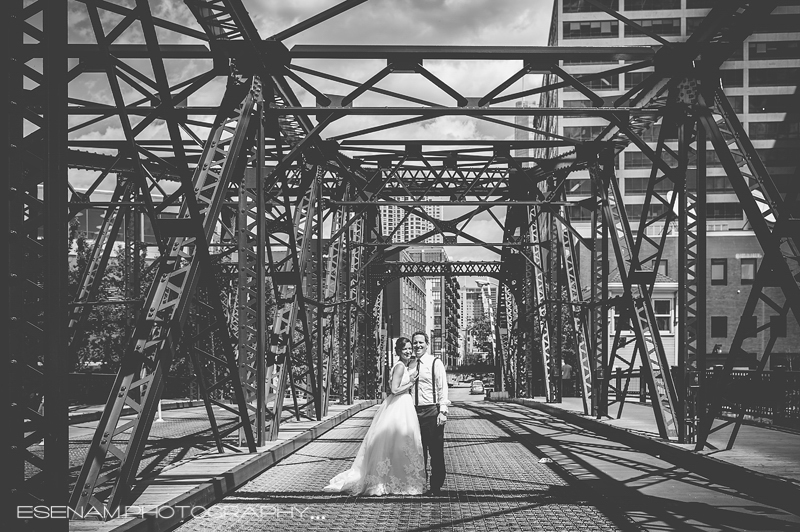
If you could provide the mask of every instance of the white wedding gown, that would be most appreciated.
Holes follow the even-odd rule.
[[[346,492],[351,494],[376,496],[390,494],[418,495],[424,491],[425,479],[423,452],[419,423],[411,395],[407,392],[397,395],[389,395],[378,408],[362,444],[350,469],[335,476],[323,490],[329,492]],[[408,373],[403,364],[397,363],[403,366],[403,375],[400,387],[406,385],[410,382]]]

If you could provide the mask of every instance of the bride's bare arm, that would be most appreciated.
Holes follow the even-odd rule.
[[[392,374],[391,392],[396,395],[406,392],[413,384],[416,375],[416,371],[410,375],[411,381],[405,385],[401,385],[403,373],[407,369],[401,364],[397,364],[394,368]]]
[[[404,367],[402,364],[396,364],[393,368],[391,378],[391,391],[393,394],[397,394],[401,384],[403,375]]]

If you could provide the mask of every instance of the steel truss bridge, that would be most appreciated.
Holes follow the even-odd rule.
[[[765,255],[743,314],[751,317],[759,300],[766,300],[782,316],[800,317],[797,190],[781,190],[771,178],[719,85],[719,67],[775,6],[770,0],[730,0],[713,9],[687,42],[671,43],[593,0],[589,1],[653,40],[654,47],[285,46],[282,42],[363,2],[349,0],[274,35],[261,36],[240,0],[186,0],[181,6],[196,20],[191,26],[158,17],[145,0],[123,5],[102,0],[72,1],[89,15],[92,36],[83,44],[67,42],[67,3],[11,0],[4,18],[4,123],[7,256],[3,287],[7,295],[4,370],[7,479],[13,504],[67,505],[82,511],[115,509],[128,501],[166,376],[176,355],[190,357],[220,451],[244,452],[277,435],[283,407],[298,417],[324,417],[332,392],[352,402],[356,368],[362,373],[360,398],[379,395],[381,288],[388,277],[431,273],[492,275],[502,282],[494,320],[496,353],[503,377],[495,384],[513,395],[530,394],[533,381],[544,382],[547,401],[559,401],[560,352],[552,346],[556,294],[564,293],[580,362],[578,372],[586,414],[605,416],[622,395],[608,375],[614,362],[635,363],[617,352],[606,317],[612,306],[631,319],[639,358],[651,384],[653,409],[662,437],[703,446],[721,406],[721,391],[697,379],[705,371],[705,167],[707,143],[716,151]],[[92,308],[113,304],[127,305],[131,323],[119,370],[77,483],[68,489],[68,428],[65,382]],[[677,222],[679,243],[679,383],[670,374],[651,299],[655,276],[644,267],[662,256],[669,224]],[[400,127],[442,116],[460,116],[530,133],[529,141],[381,138]],[[424,66],[430,61],[514,61],[523,67],[484,95],[447,83]],[[498,255],[495,263],[389,264],[386,257],[439,233],[453,244],[484,247]],[[654,163],[640,220],[628,219],[614,169],[614,156],[632,142]],[[65,229],[69,220],[87,208],[104,209],[103,221],[75,292],[68,289]],[[399,205],[407,217],[432,222],[433,231],[404,243],[381,229],[379,207]],[[440,102],[378,88],[378,81],[396,73],[424,78],[442,91]],[[583,142],[554,134],[556,117],[593,116],[608,124],[597,138]],[[611,102],[599,96],[586,84],[611,74],[646,71],[644,80]],[[109,301],[100,283],[117,242],[122,240],[126,292]],[[342,59],[385,63],[365,82],[350,81],[315,66]],[[567,178],[577,170],[588,170],[593,194],[586,201],[567,202]],[[559,62],[579,58],[616,64],[594,74],[570,76]],[[104,80],[111,98],[99,101],[69,89],[89,75]],[[554,89],[572,87],[591,101],[591,108],[554,107]],[[504,237],[489,243],[471,233],[470,221],[488,214]],[[105,119],[121,129],[120,140],[95,140],[81,134]],[[326,137],[326,129],[363,114],[380,124]],[[139,215],[152,227],[157,260],[144,265]],[[431,218],[424,205],[459,204],[465,213],[444,221]],[[236,413],[241,423],[223,434],[216,426],[214,405]],[[592,235],[582,237],[570,220],[570,206],[587,211]],[[589,287],[582,288],[575,260],[582,247],[591,254]],[[513,93],[509,87],[527,73],[544,73],[544,85]],[[617,264],[624,295],[607,299],[610,263]],[[193,96],[215,83],[222,93],[217,103],[196,106]],[[540,107],[510,107],[504,103],[539,94]],[[662,126],[655,150],[641,137],[656,122]],[[729,352],[741,353],[746,331],[740,326]],[[110,201],[97,192],[110,176],[115,184]],[[177,80],[166,65],[193,64]],[[677,149],[669,146],[665,131],[678,129]],[[83,188],[70,181],[77,172],[92,179]],[[782,289],[781,302],[767,297],[766,286]],[[533,127],[514,124],[518,115],[533,116]],[[339,86],[339,95],[317,89],[323,82]],[[35,454],[29,447],[44,438],[46,452]],[[120,417],[126,405],[137,411],[132,421]],[[219,389],[229,390],[230,402],[215,400]],[[770,341],[760,359],[763,370],[774,342]],[[530,158],[513,155],[521,149],[532,149]],[[46,397],[47,410],[38,410],[38,397]],[[767,323],[760,334],[778,336]],[[126,29],[140,28],[133,43]]]

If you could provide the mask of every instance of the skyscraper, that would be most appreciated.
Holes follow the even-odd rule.
[[[768,18],[721,67],[721,80],[726,95],[777,185],[786,184],[795,171],[800,133],[797,87],[800,82],[800,1],[783,0]],[[706,352],[726,353],[739,324],[741,312],[763,254],[716,153],[708,144],[707,155],[707,297]],[[622,23],[585,0],[555,0],[552,46],[660,46],[655,40]],[[603,0],[604,4],[669,41],[683,41],[689,37],[712,8],[725,0]],[[676,357],[677,239],[675,230],[668,238],[660,264],[642,265],[658,271],[659,275],[653,298],[659,327],[668,356]],[[651,161],[632,144],[618,155],[617,176],[632,226],[636,230],[651,173]],[[640,83],[650,73],[637,71],[609,76],[585,84],[603,98],[616,97]],[[561,117],[556,127],[556,133],[575,139],[588,140],[596,138],[608,123],[601,118]],[[785,338],[779,338],[770,363],[800,366],[800,331],[790,318]],[[564,69],[572,75],[586,74],[624,65],[625,61],[599,62],[579,60],[561,63]],[[571,87],[558,90],[554,107],[590,107],[588,99]],[[591,193],[587,171],[571,174],[567,188],[571,199],[583,199]],[[569,210],[572,220],[584,236],[589,234],[589,211],[575,206]],[[745,350],[755,353],[762,352],[767,336],[753,334],[744,344]],[[777,317],[774,310],[759,302],[758,321],[753,328]],[[644,133],[642,138],[653,148],[656,144],[661,126],[657,124]],[[612,272],[610,288],[621,290],[618,274]],[[588,255],[581,259],[583,278],[587,279]],[[675,132],[666,131],[667,139],[676,139]],[[754,359],[741,361],[741,365],[753,365]],[[675,150],[678,143],[674,140],[667,144]],[[783,298],[776,290],[777,301]]]
[[[380,207],[383,236],[391,236],[392,242],[409,242],[433,230],[433,223],[419,216],[411,214],[406,217],[407,211],[403,207],[395,205],[389,205]],[[443,208],[441,204],[423,205],[421,209],[432,219],[443,220]],[[443,243],[442,234],[434,234],[423,241],[427,243]],[[396,200],[402,202],[415,200],[411,197],[401,197]]]

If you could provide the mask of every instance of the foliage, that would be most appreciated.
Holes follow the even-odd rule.
[[[103,372],[117,372],[126,344],[135,324],[136,315],[141,306],[137,304],[94,305],[86,320],[82,324],[74,341],[70,371],[79,371],[92,366],[99,366]],[[101,278],[98,293],[89,297],[93,301],[142,299],[149,288],[155,273],[148,265],[146,249],[143,245],[137,262],[140,273],[139,292],[134,294],[133,287],[128,287],[129,280],[125,270],[125,264],[133,261],[126,260],[127,250],[121,244],[111,256]],[[91,260],[93,243],[84,233],[79,231],[77,219],[70,222],[68,236],[71,253],[68,276],[70,298],[76,298],[83,273]]]

